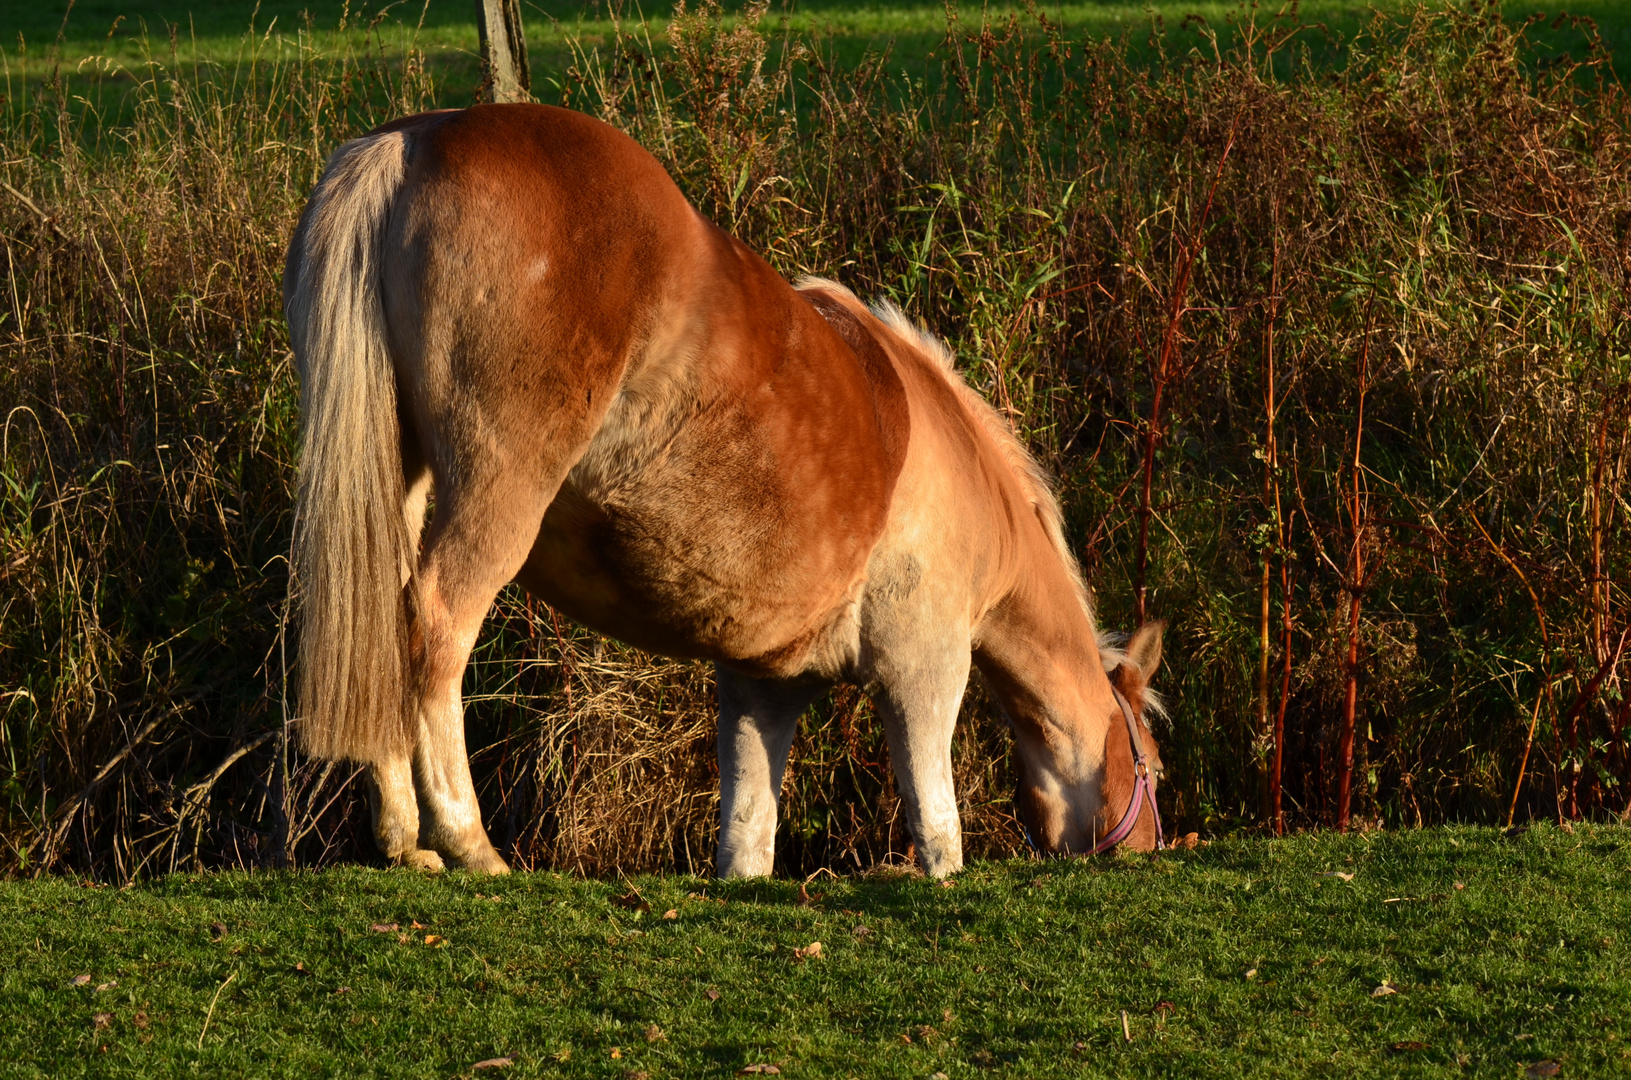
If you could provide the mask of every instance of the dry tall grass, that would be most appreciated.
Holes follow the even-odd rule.
[[[1606,63],[1529,65],[1521,33],[1478,5],[1376,23],[1339,72],[1310,65],[1291,22],[1268,21],[1240,47],[1132,66],[1116,42],[1072,40],[1045,21],[950,25],[938,83],[903,85],[883,57],[839,71],[816,41],[786,40],[762,18],[727,27],[704,5],[654,43],[638,24],[580,50],[561,97],[630,131],[659,156],[700,206],[792,274],[819,273],[895,301],[950,338],[966,370],[1053,467],[1104,623],[1130,627],[1136,598],[1170,621],[1165,800],[1182,829],[1270,825],[1278,803],[1292,826],[1336,821],[1344,744],[1357,824],[1621,814],[1628,808],[1626,466],[1631,376],[1626,300],[1631,261],[1631,109]],[[75,101],[55,87],[0,106],[0,232],[8,270],[0,318],[0,833],[12,871],[68,867],[117,879],[176,867],[373,857],[352,770],[300,759],[284,739],[284,618],[295,397],[277,282],[284,240],[328,149],[376,122],[435,102],[434,83],[415,54],[302,51],[273,63],[251,38],[237,68],[187,67],[157,57],[133,85]],[[478,777],[494,841],[521,863],[596,872],[709,865],[714,807],[710,681],[704,668],[650,659],[561,622],[547,608],[504,594],[467,678]],[[789,770],[781,861],[787,870],[868,866],[905,852],[881,736],[862,696],[846,689],[811,710]],[[1006,732],[975,689],[955,752],[971,853],[1019,851]]]

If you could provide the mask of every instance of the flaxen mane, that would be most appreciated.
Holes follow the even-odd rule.
[[[1008,422],[955,370],[953,353],[940,338],[912,322],[898,306],[888,301],[880,301],[870,308],[871,313],[907,347],[932,360],[933,366],[996,446],[1031,505],[1050,542],[1068,572],[1085,609],[1092,616],[1090,600],[1077,563],[1064,537],[1062,514],[1046,470],[1022,444]],[[801,291],[821,290],[856,308],[865,307],[849,289],[825,278],[805,277],[795,285]]]
[[[1009,422],[956,371],[953,352],[940,338],[916,324],[894,303],[882,300],[868,309],[849,289],[829,279],[809,276],[795,283],[800,291],[820,290],[829,294],[856,310],[868,310],[905,346],[931,360],[933,369],[939,372],[972,417],[993,442],[1026,497],[1051,544],[1070,577],[1090,624],[1095,623],[1091,600],[1078,564],[1063,533],[1063,516],[1048,473],[1021,442]],[[1109,673],[1127,658],[1121,646],[1123,634],[1095,631],[1103,665]],[[1151,692],[1149,704],[1152,712],[1161,712],[1160,699]]]

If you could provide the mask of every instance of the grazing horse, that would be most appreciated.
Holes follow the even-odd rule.
[[[399,119],[336,150],[303,215],[288,252],[283,295],[302,386],[302,437],[293,565],[300,615],[298,689],[303,743],[314,754],[368,764],[377,843],[395,863],[507,871],[483,828],[465,744],[460,682],[480,625],[500,588],[512,580],[585,625],[652,652],[715,662],[721,817],[715,870],[723,876],[771,873],[780,783],[799,715],[839,679],[867,687],[877,707],[922,869],[937,877],[960,870],[963,854],[949,751],[972,659],[1003,707],[1016,735],[1021,809],[1035,844],[1051,854],[1157,845],[1154,742],[1142,718],[1160,651],[1160,625],[1144,626],[1121,652],[1101,643],[1046,480],[1005,423],[954,371],[948,350],[889,305],[870,309],[837,284],[811,279],[793,288],[751,250],[697,213],[650,153],[608,125],[570,110],[534,105],[489,105]]]

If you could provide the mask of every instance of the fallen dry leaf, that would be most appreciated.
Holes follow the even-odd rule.
[[[86,985],[90,983],[92,979],[91,974],[83,974],[72,977],[69,981],[69,985],[77,987]]]
[[[92,1016],[93,1030],[102,1030],[111,1027],[114,1017],[112,1013],[97,1013]]]
[[[139,1029],[146,1029],[149,1024],[149,1019],[148,1014],[144,1011],[137,1011],[132,1018],[133,1025]]]
[[[445,944],[445,938],[439,935],[433,934],[425,935],[424,944],[428,946],[438,947]]]
[[[480,1069],[501,1068],[513,1065],[513,1056],[504,1056],[484,1060],[476,1063],[470,1067],[473,1069]]]
[[[1249,980],[1253,979],[1257,976],[1258,972],[1256,968],[1252,968],[1245,972],[1245,978]]]
[[[1397,994],[1399,989],[1389,980],[1385,980],[1373,990],[1372,989],[1370,996],[1375,997],[1382,997]]]
[[[956,883],[954,880],[948,879],[944,879],[939,882],[939,887],[944,889],[955,887]]]
[[[1528,1066],[1525,1070],[1525,1076],[1538,1078],[1555,1076],[1559,1074],[1561,1067],[1560,1063],[1554,1060],[1544,1059]]]
[[[1175,1005],[1169,1001],[1164,1000],[1157,1003],[1153,1011],[1157,1013],[1169,1013],[1175,1011]]]
[[[297,962],[293,969],[297,973],[301,975],[308,976],[312,974],[302,962]]]
[[[1464,890],[1466,886],[1463,882],[1458,881],[1454,883],[1454,888],[1459,891]]]
[[[677,909],[669,909],[663,913],[662,918],[665,920],[677,920],[679,916]]]
[[[813,897],[808,891],[806,882],[800,882],[799,887],[797,905],[803,907],[812,907],[814,902],[820,899],[820,894]]]
[[[397,935],[398,942],[404,944],[408,942],[411,936],[406,932],[402,932]]]
[[[117,980],[110,980],[110,981],[97,985],[96,991],[101,992],[115,988],[119,985]]]
[[[903,1044],[908,1045],[912,1044],[913,1041],[909,1033],[902,1033],[900,1036],[900,1040]]]
[[[333,996],[337,996],[347,994],[352,991],[349,986],[340,986],[333,991]]]
[[[626,1069],[623,1073],[623,1080],[650,1080],[650,1074],[644,1070]]]
[[[852,935],[858,938],[864,938],[874,932],[866,925],[857,925],[852,931]]]
[[[1394,1042],[1391,1047],[1394,1051],[1405,1052],[1413,1052],[1429,1049],[1429,1044],[1420,1041],[1412,1040]]]
[[[720,992],[714,988],[709,988],[705,993],[710,1001],[718,1001],[721,996]]]
[[[1171,845],[1174,849],[1193,850],[1197,847],[1199,841],[1198,832],[1190,832],[1180,837],[1175,839]]]
[[[823,954],[823,947],[821,941],[816,941],[802,948],[794,948],[793,953],[794,959],[800,961],[810,958],[820,958]]]
[[[937,1072],[931,1075],[931,1080],[950,1080],[948,1074],[941,1072]]]
[[[616,1046],[610,1047],[610,1057],[614,1059],[620,1059],[622,1055],[620,1048]]]
[[[652,1043],[665,1040],[666,1036],[657,1025],[653,1024],[647,1026],[644,1032],[644,1038],[648,1043]]]
[[[374,932],[381,933],[396,932],[401,928],[399,923],[384,924],[382,923],[373,923],[370,928]]]
[[[1322,873],[1316,876],[1325,877],[1334,877],[1346,882],[1352,881],[1355,876],[1353,872],[1332,871]]]
[[[759,1074],[770,1075],[779,1075],[781,1071],[778,1066],[771,1064],[751,1064],[738,1071],[736,1075],[755,1075]]]
[[[410,929],[426,929],[427,927],[416,920],[410,922]]]

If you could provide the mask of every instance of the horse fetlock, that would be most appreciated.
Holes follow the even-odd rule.
[[[747,877],[768,876],[773,872],[774,858],[774,818],[767,829],[750,824],[743,824],[739,819],[728,821],[721,834],[716,859],[716,874],[721,877]]]
[[[916,843],[917,853],[924,872],[928,877],[939,878],[959,872],[963,867],[963,856],[960,834],[950,834],[930,838]]]
[[[444,868],[444,861],[436,851],[419,848],[409,848],[389,856],[391,864],[431,873],[441,872]]]
[[[393,864],[399,862],[404,854],[417,849],[420,829],[419,816],[410,767],[404,759],[393,759],[370,767],[368,774],[368,788],[374,835],[379,849]]]
[[[454,834],[439,828],[420,838],[425,847],[435,849],[450,866],[479,873],[499,875],[509,873],[510,868],[491,843],[484,830],[479,827]]]
[[[484,849],[477,849],[452,857],[456,866],[473,872],[490,875],[507,875],[511,869],[508,864],[491,845],[487,844]]]
[[[730,851],[722,848],[716,859],[716,876],[723,878],[740,878],[769,876],[773,873],[774,857],[774,848],[765,848]]]

